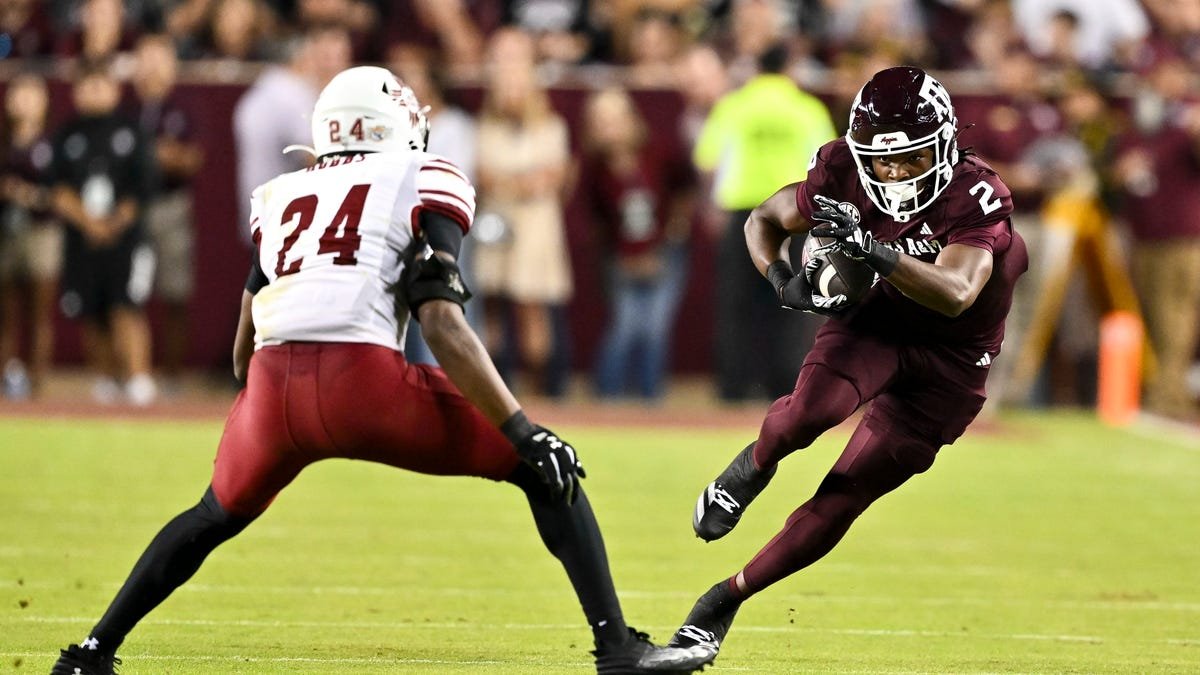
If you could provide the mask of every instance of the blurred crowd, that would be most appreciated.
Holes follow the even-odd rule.
[[[994,166],[1014,192],[1017,226],[1031,243],[1034,268],[1014,311],[995,397],[1026,403],[1093,403],[1101,317],[1116,309],[1143,315],[1148,337],[1146,407],[1174,418],[1197,418],[1195,374],[1200,305],[1200,0],[186,0],[6,0],[0,7],[0,56],[6,69],[0,255],[0,353],[7,397],[33,396],[51,363],[55,308],[86,323],[98,399],[144,403],[179,374],[187,348],[187,309],[194,285],[192,199],[232,199],[242,206],[252,186],[304,164],[299,152],[281,156],[283,146],[310,143],[307,116],[323,83],[353,62],[387,64],[432,108],[430,150],[453,159],[479,190],[479,216],[463,268],[478,298],[469,311],[506,377],[549,395],[562,395],[573,362],[570,311],[601,312],[608,318],[587,371],[596,397],[661,399],[684,296],[695,283],[711,290],[714,325],[685,327],[715,335],[711,371],[721,400],[772,397],[786,392],[815,326],[808,317],[789,317],[787,327],[772,307],[755,309],[769,288],[752,274],[739,238],[744,211],[786,183],[803,179],[811,152],[844,130],[852,97],[874,71],[896,64],[918,65],[937,73],[955,99],[961,141]],[[130,79],[124,101],[97,113],[74,104],[76,118],[113,115],[146,144],[147,176],[100,201],[87,169],[72,173],[64,127],[48,129],[45,75],[70,79],[76,89],[94,73]],[[222,64],[254,67],[230,120],[238,157],[237,195],[195,195],[190,188],[206,157],[187,109],[172,96],[179,70],[206,78],[228,71]],[[62,279],[64,255],[117,245],[127,231],[131,248],[145,244],[158,261],[148,286],[167,310],[153,328],[162,358],[151,368],[142,299],[84,292],[73,314],[63,290],[103,281]],[[581,273],[597,278],[606,307],[572,305]],[[764,117],[728,112],[754,96],[776,96]],[[550,95],[559,88],[583,88],[583,105],[560,111]],[[665,122],[645,93],[667,92],[678,112]],[[755,135],[752,124],[803,126],[805,134]],[[586,232],[587,260],[571,259],[568,232]],[[429,358],[413,329],[407,353],[416,360]],[[711,242],[711,260],[697,257],[698,242]],[[471,105],[456,102],[461,91],[478,91]]]

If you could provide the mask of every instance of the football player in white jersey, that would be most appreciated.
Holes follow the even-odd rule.
[[[656,647],[644,634],[626,626],[612,582],[600,532],[579,480],[585,473],[571,445],[527,419],[463,317],[462,305],[470,297],[454,260],[474,215],[474,190],[463,173],[445,159],[424,151],[429,124],[412,91],[384,68],[358,67],[341,72],[322,92],[312,117],[314,166],[277,177],[253,191],[250,228],[258,249],[246,287],[234,349],[234,372],[246,385],[233,404],[217,454],[211,483],[199,503],[171,520],[149,545],[103,617],[83,642],[63,650],[52,674],[112,673],[116,649],[140,620],[194,574],[209,553],[249,525],[306,465],[330,457],[367,460],[430,474],[481,476],[514,484],[525,492],[543,542],[564,566],[595,636],[595,665],[598,673],[692,672],[712,660],[704,649]],[[401,348],[410,311],[420,323],[441,368],[406,363]]]

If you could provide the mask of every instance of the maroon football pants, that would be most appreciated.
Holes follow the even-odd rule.
[[[842,453],[812,498],[789,516],[784,527],[743,569],[736,593],[750,595],[820,559],[838,543],[855,519],[875,500],[931,466],[940,447],[959,438],[984,404],[987,367],[974,364],[971,352],[935,346],[902,345],[847,330],[837,321],[828,321],[821,331],[799,374],[794,392],[774,402],[765,417],[753,455],[759,467],[771,466],[796,450],[807,447],[822,433],[846,420],[861,404],[869,405]]]
[[[350,343],[290,343],[262,348],[252,356],[246,388],[238,395],[228,418],[215,461],[212,486],[219,504],[233,516],[256,517],[307,465],[326,458],[348,458],[375,462],[428,474],[478,476],[500,481],[508,477],[520,461],[511,444],[457,390],[439,368],[408,364],[401,353],[381,346]]]

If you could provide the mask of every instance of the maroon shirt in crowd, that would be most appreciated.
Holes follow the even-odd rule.
[[[1150,159],[1151,167],[1147,175],[1126,186],[1123,212],[1136,238],[1143,241],[1158,241],[1188,237],[1200,237],[1200,159],[1197,152],[1197,140],[1185,130],[1177,126],[1169,125],[1151,135],[1136,134],[1125,137],[1118,145],[1118,156],[1137,151],[1145,152]]]
[[[974,127],[964,130],[960,137],[960,144],[971,147],[983,160],[1004,164],[1017,163],[1022,159],[1031,145],[1039,139],[1056,132],[1061,128],[1061,119],[1055,107],[1044,101],[1014,101],[1006,96],[976,103],[969,108],[960,105],[958,115],[961,128],[973,123]],[[1014,209],[1018,211],[1032,211],[1038,209],[1045,196],[1040,191],[1016,193],[1013,197]]]
[[[645,153],[630,173],[622,175],[612,170],[602,158],[594,157],[585,165],[584,172],[587,201],[607,249],[619,256],[634,256],[653,251],[662,243],[672,195],[694,184],[695,177],[690,162],[678,151],[652,152]]]

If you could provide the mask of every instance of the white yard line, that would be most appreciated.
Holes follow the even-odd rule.
[[[931,606],[985,606],[998,605],[1052,609],[1200,612],[1200,602],[1148,600],[1111,600],[1105,599],[1083,600],[1007,597],[947,596],[918,597],[806,594],[798,593],[779,596],[788,602],[808,604],[860,604],[883,605],[897,604]],[[536,590],[499,587],[484,588],[446,587],[415,589],[402,586],[372,586],[344,585],[332,586],[278,585],[272,586],[189,583],[179,588],[176,592],[195,593],[300,596],[326,595],[337,596],[407,596],[417,593],[433,596],[511,596],[532,597],[540,595],[556,596],[562,593],[557,589]],[[690,591],[624,590],[618,592],[619,597],[627,600],[694,599],[695,594]],[[0,582],[0,587],[12,590],[23,588],[76,590],[68,584],[55,581],[25,581],[21,585],[10,581]],[[120,584],[111,581],[95,587],[116,591]]]
[[[1142,412],[1137,418],[1136,423],[1125,429],[1131,433],[1138,436],[1158,441],[1166,441],[1181,446],[1186,449],[1200,450],[1200,425],[1184,423],[1165,417]]]
[[[1184,639],[1105,637],[1092,635],[1023,633],[985,633],[965,631],[943,631],[872,628],[815,628],[811,627],[738,625],[735,631],[772,634],[817,634],[890,637],[944,638],[978,640],[1043,641],[1101,644],[1108,642],[1129,642],[1145,644],[1169,644],[1177,646],[1194,646],[1200,639]],[[142,624],[176,626],[220,626],[266,628],[392,629],[472,630],[487,631],[518,630],[541,631],[559,631],[580,629],[578,624],[528,623],[497,623],[398,621],[318,621],[272,620],[160,619],[146,618]],[[40,624],[77,624],[88,625],[95,620],[91,617],[22,616],[20,622]],[[669,632],[676,626],[649,626],[657,632]]]

